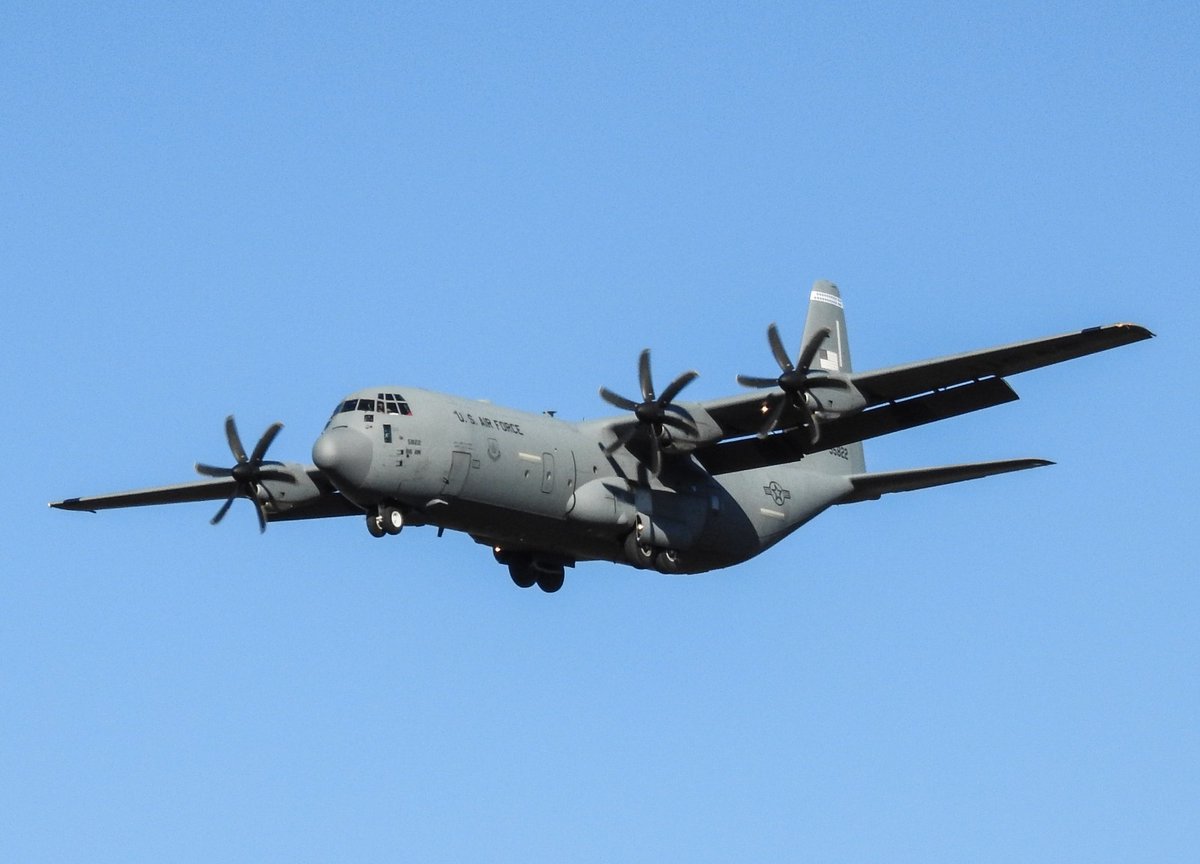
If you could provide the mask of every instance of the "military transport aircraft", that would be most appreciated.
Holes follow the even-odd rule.
[[[398,384],[367,388],[341,399],[312,449],[313,464],[271,461],[264,457],[283,424],[270,425],[248,456],[231,415],[225,422],[226,437],[236,462],[232,467],[194,466],[205,479],[184,484],[54,502],[51,507],[77,511],[225,499],[211,521],[218,524],[239,496],[253,501],[261,530],[274,521],[358,515],[375,538],[398,534],[406,524],[462,531],[491,549],[517,585],[554,592],[563,586],[565,569],[585,560],[613,561],[665,573],[699,573],[746,561],[767,549],[832,505],[877,499],[886,493],[920,489],[1051,464],[1040,459],[1015,459],[872,473],[865,471],[863,440],[1018,399],[1005,376],[1150,338],[1153,334],[1137,324],[1118,324],[862,373],[852,373],[842,299],[835,284],[818,280],[810,294],[807,318],[795,361],[774,324],[766,332],[778,374],[736,377],[750,392],[709,401],[680,403],[678,396],[699,374],[689,370],[656,392],[647,349],[638,361],[638,399],[601,387],[600,396],[624,415],[578,424]]]

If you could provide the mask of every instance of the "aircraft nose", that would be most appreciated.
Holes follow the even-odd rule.
[[[326,430],[315,442],[312,452],[313,461],[321,471],[328,475],[338,487],[361,487],[367,478],[372,462],[372,445],[367,436],[358,430],[342,427]]]

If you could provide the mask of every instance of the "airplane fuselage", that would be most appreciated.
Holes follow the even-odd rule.
[[[675,572],[700,572],[730,565],[753,557],[835,502],[850,487],[835,476],[791,465],[713,475],[688,460],[676,460],[658,478],[648,474],[644,464],[626,450],[605,454],[607,423],[573,424],[551,417],[419,389],[390,387],[361,391],[343,400],[313,448],[313,459],[344,497],[371,515],[389,504],[401,509],[407,522],[463,531],[497,549],[498,559],[514,549],[570,566],[579,560],[639,561],[625,541],[636,530],[653,549],[670,550],[676,557],[643,564]]]

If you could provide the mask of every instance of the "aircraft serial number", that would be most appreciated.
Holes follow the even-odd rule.
[[[846,447],[836,447],[831,449],[827,452],[834,456],[848,461],[849,459],[848,451]]]

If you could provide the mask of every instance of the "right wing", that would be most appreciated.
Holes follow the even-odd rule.
[[[293,483],[274,480],[265,481],[275,499],[264,508],[268,522],[358,514],[362,511],[344,499],[314,465],[285,464],[280,466],[293,475]],[[167,504],[225,500],[236,490],[237,482],[228,478],[216,478],[87,497],[75,497],[49,503],[52,508],[95,513],[100,510]]]
[[[87,497],[77,497],[49,503],[51,508],[95,513],[99,510],[150,505],[193,502],[226,499],[235,490],[237,483],[231,479],[209,479],[179,484]]]

